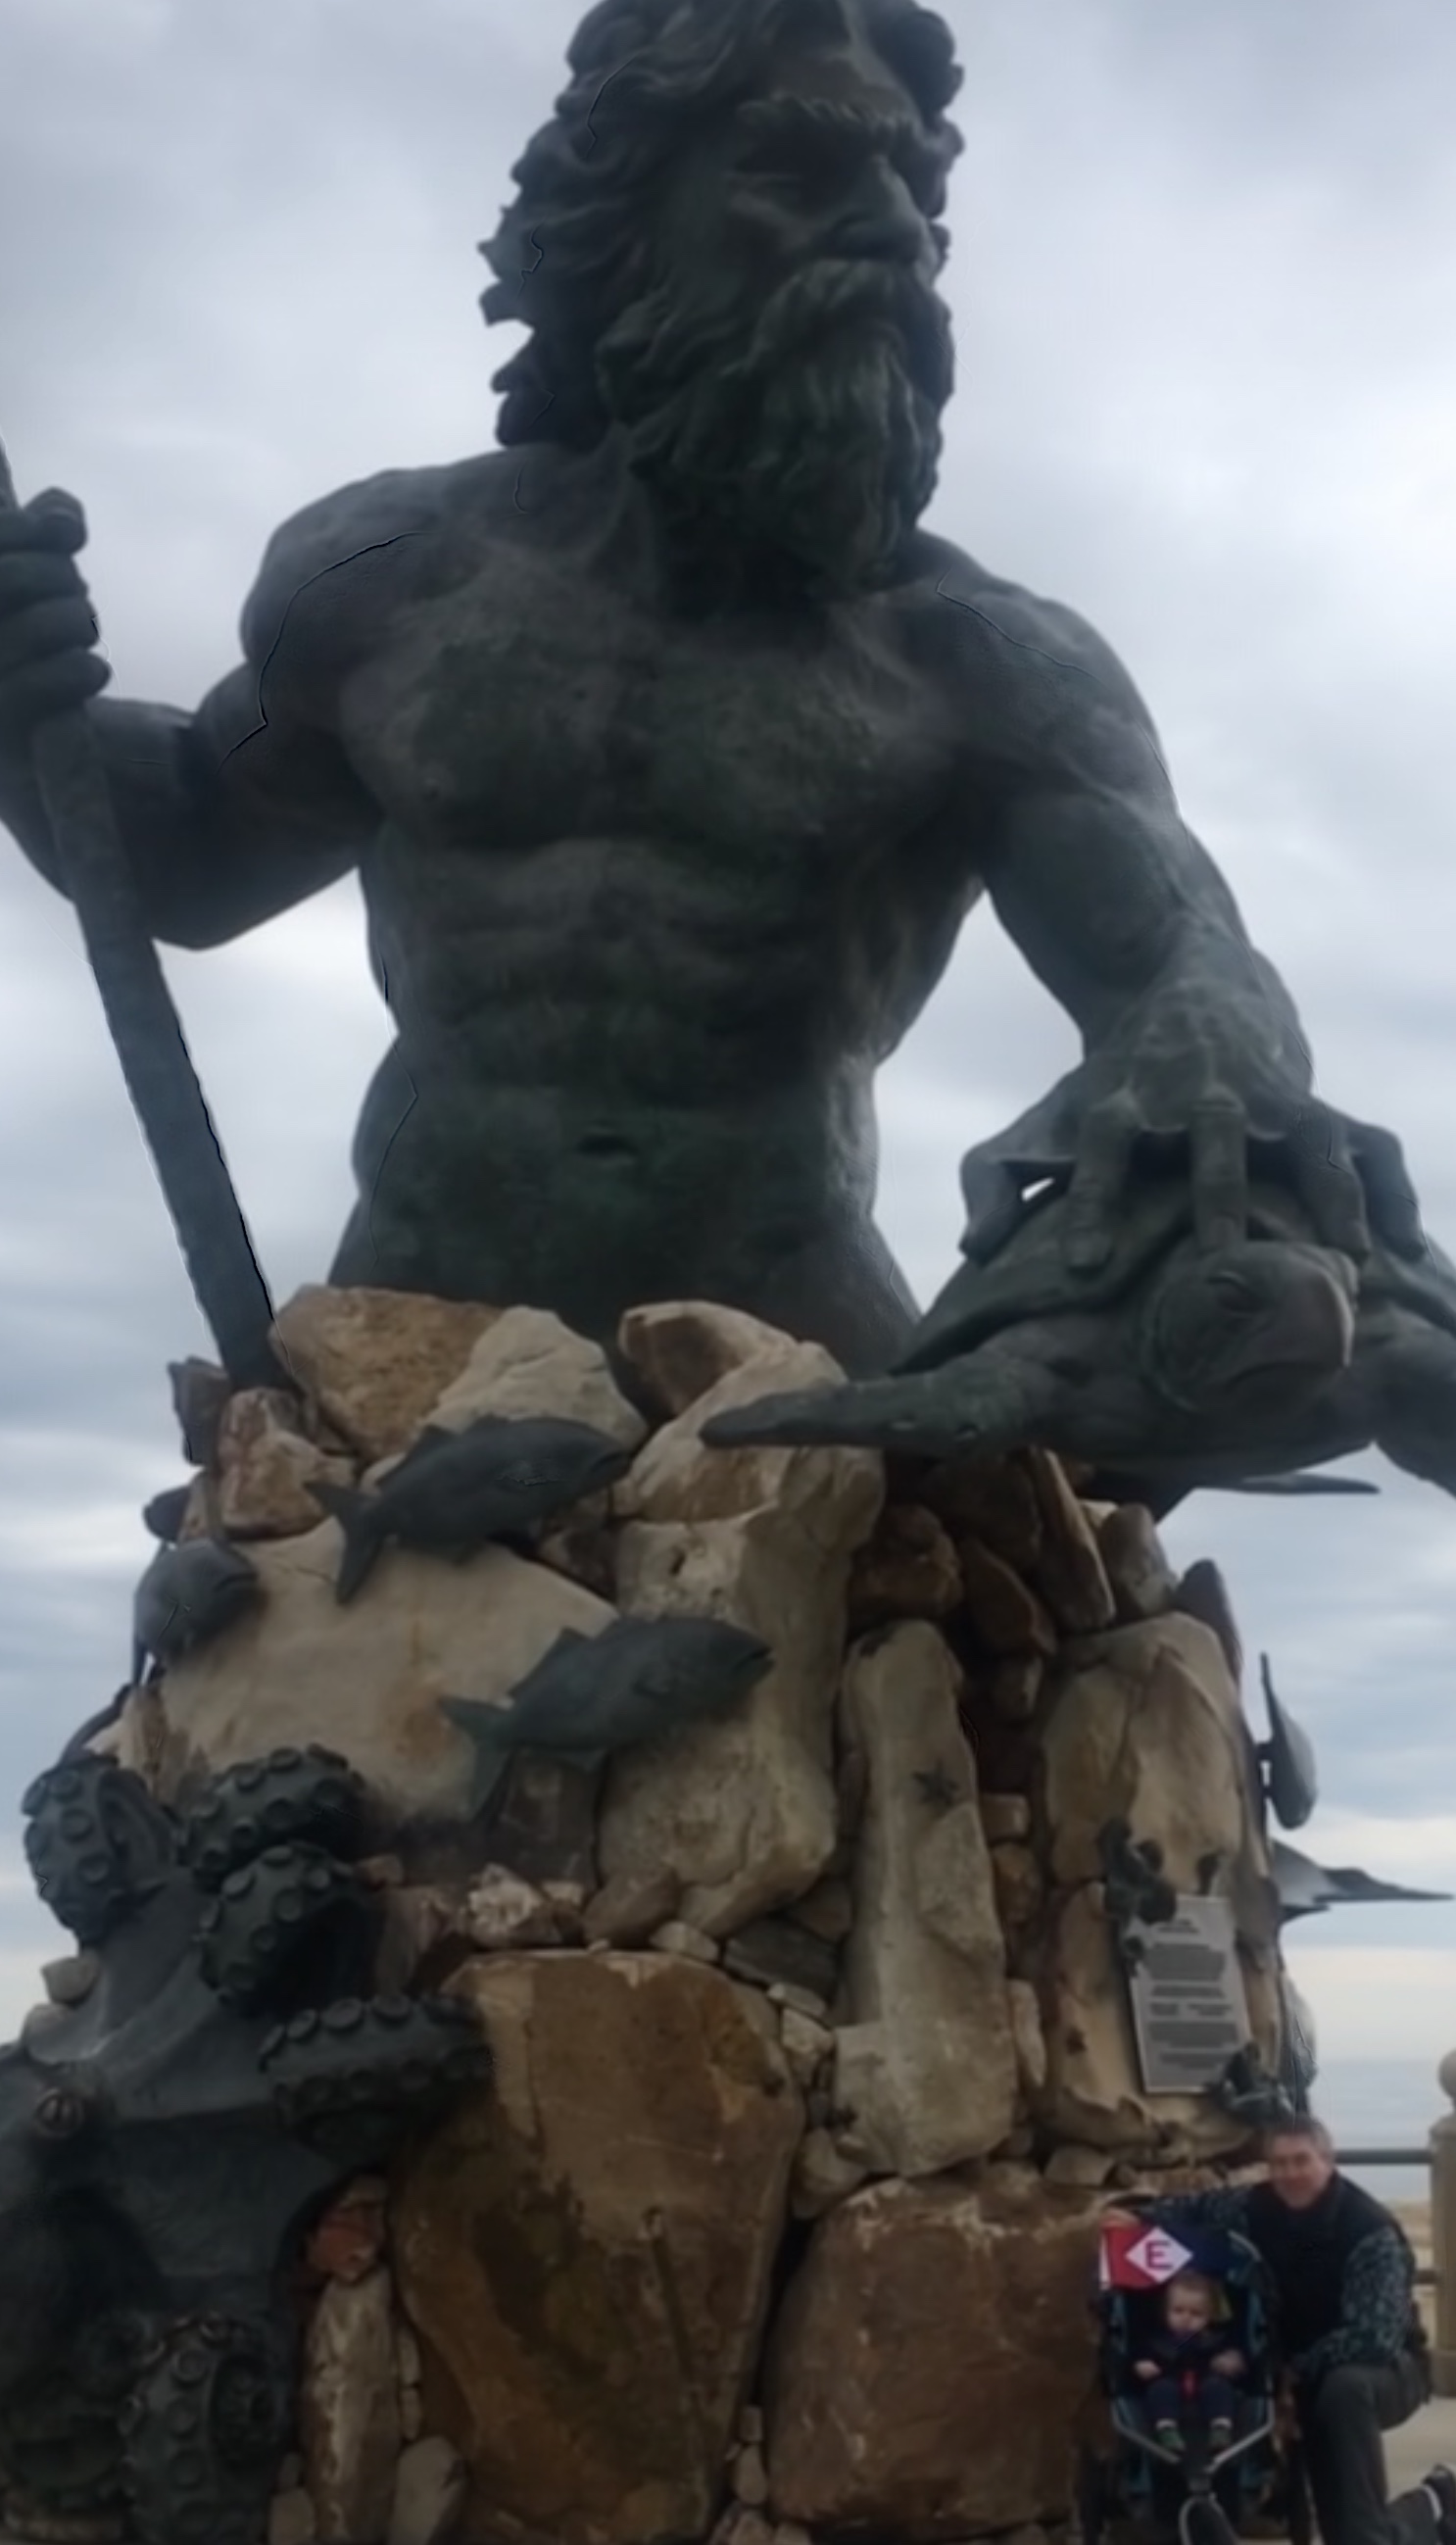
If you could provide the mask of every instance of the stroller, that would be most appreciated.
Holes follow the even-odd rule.
[[[1230,2534],[1276,2533],[1287,2536],[1291,2545],[1310,2545],[1312,2526],[1308,2496],[1296,2451],[1281,2439],[1276,2411],[1276,2372],[1265,2270],[1255,2248],[1239,2235],[1223,2231],[1173,2238],[1143,2226],[1103,2229],[1095,2311],[1100,2325],[1099,2379],[1109,2408],[1110,2445],[1104,2453],[1087,2445],[1080,2453],[1077,2505],[1081,2545],[1114,2545],[1114,2540],[1181,2540],[1181,2545],[1224,2545]],[[1189,2432],[1185,2452],[1176,2456],[1156,2439],[1134,2369],[1161,2318],[1164,2284],[1179,2269],[1195,2270],[1217,2283],[1227,2309],[1228,2344],[1248,2362],[1230,2443],[1215,2455],[1199,2450],[1197,2431]]]

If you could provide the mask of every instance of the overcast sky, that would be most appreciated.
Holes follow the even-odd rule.
[[[1456,26],[1446,0],[1222,0],[1215,10],[1149,0],[955,0],[967,76],[950,277],[961,372],[934,525],[996,568],[1082,610],[1120,651],[1155,712],[1186,816],[1225,867],[1254,935],[1295,989],[1328,1097],[1403,1135],[1433,1233],[1456,1242],[1456,1172],[1445,1092],[1456,1063],[1456,777],[1445,745],[1456,645],[1456,165],[1448,148]],[[60,482],[89,508],[91,577],[121,693],[191,704],[234,660],[237,614],[267,535],[298,504],[375,468],[449,460],[491,441],[489,375],[515,340],[485,335],[473,306],[510,164],[557,92],[575,0],[0,0],[0,422],[23,492]],[[130,1586],[147,1556],[138,1505],[181,1474],[163,1363],[204,1344],[65,909],[11,852],[0,865],[0,2029],[30,2001],[35,1959],[63,1940],[30,1900],[15,1841],[20,1788],[123,1675]],[[1327,1799],[1309,1841],[1323,1858],[1456,1889],[1456,1741],[1448,1695],[1456,1589],[1456,1515],[1441,1497],[1385,1476],[1380,1503],[1287,1508],[1199,1496],[1168,1528],[1175,1555],[1213,1554],[1227,1569],[1251,1653],[1270,1649],[1284,1695],[1319,1740]],[[227,951],[167,964],[275,1291],[322,1276],[349,1202],[347,1148],[360,1094],[386,1037],[352,883]],[[1075,1054],[1070,1030],[981,913],[931,1008],[882,1080],[882,1220],[923,1296],[952,1266],[960,1153],[1021,1108]],[[1456,1910],[1389,1910],[1321,1921],[1295,1958],[1331,2052],[1429,2059],[1456,2043]]]

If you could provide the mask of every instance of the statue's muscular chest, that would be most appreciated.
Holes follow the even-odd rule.
[[[770,861],[822,888],[826,862],[846,872],[954,821],[958,735],[944,685],[918,663],[903,600],[868,602],[791,626],[771,616],[670,621],[602,577],[555,556],[498,539],[444,589],[414,593],[383,610],[339,690],[340,732],[352,762],[395,830],[428,846],[518,852],[567,839],[632,839],[673,852]]]

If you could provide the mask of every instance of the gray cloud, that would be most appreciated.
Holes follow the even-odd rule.
[[[1456,903],[1444,732],[1456,636],[1456,179],[1445,134],[1456,28],[1441,0],[1321,10],[1249,0],[1191,13],[1141,0],[1029,0],[968,14],[953,287],[962,381],[934,522],[992,565],[1082,609],[1122,652],[1157,717],[1186,815],[1227,868],[1254,933],[1294,985],[1329,1095],[1403,1132],[1435,1232],[1456,1233],[1456,1162],[1447,1128]],[[486,340],[472,305],[510,164],[559,86],[571,0],[507,13],[472,0],[302,0],[263,13],[237,0],[0,0],[0,424],[22,482],[72,485],[92,516],[91,575],[121,691],[191,702],[233,660],[237,612],[269,530],[302,501],[375,467],[449,458],[490,438],[489,375],[511,344]],[[13,857],[0,871],[4,995],[0,1021],[0,1812],[121,1673],[129,1583],[147,1555],[136,1507],[179,1472],[162,1364],[202,1341],[64,908]],[[1203,1496],[1169,1530],[1176,1551],[1225,1564],[1253,1651],[1266,1643],[1321,1745],[1333,1808],[1399,1825],[1452,1781],[1445,1675],[1456,1537],[1441,1499],[1389,1481],[1379,1506],[1281,1508]],[[351,884],[221,955],[167,958],[231,1160],[276,1288],[319,1275],[346,1208],[352,1114],[386,1028],[364,969],[359,897]],[[944,1278],[959,1228],[955,1162],[1074,1057],[1070,1032],[982,913],[929,1013],[884,1076],[883,1218],[923,1293]],[[1451,1921],[1410,1912],[1400,1941],[1450,1942]]]

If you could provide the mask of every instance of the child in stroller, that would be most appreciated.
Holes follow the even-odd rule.
[[[1238,2408],[1237,2381],[1246,2374],[1247,2362],[1231,2344],[1228,2329],[1229,2306],[1218,2283],[1200,2272],[1184,2268],[1164,2284],[1161,2328],[1147,2338],[1146,2355],[1133,2361],[1133,2374],[1143,2382],[1145,2405],[1155,2439],[1168,2454],[1185,2454],[1191,2424],[1203,2454],[1221,2454],[1231,2444]]]
[[[1293,2545],[1309,2545],[1310,2523],[1302,2480],[1279,2434],[1269,2300],[1263,2261],[1251,2243],[1231,2231],[1174,2239],[1162,2230],[1138,2225],[1104,2228],[1099,2260],[1100,2381],[1110,2409],[1110,2451],[1083,2450],[1078,2503],[1082,2545],[1099,2545],[1110,2530],[1145,2537],[1240,2532],[1261,2515],[1280,2516]],[[1192,2274],[1211,2295],[1206,2359],[1169,2368],[1168,2288]],[[1222,2386],[1206,2386],[1216,2346],[1217,2356],[1237,2355],[1241,2369]],[[1157,2391],[1170,2374],[1174,2391]],[[1157,2366],[1158,2380],[1138,2373]],[[1179,2406],[1169,2429],[1170,2403]]]

